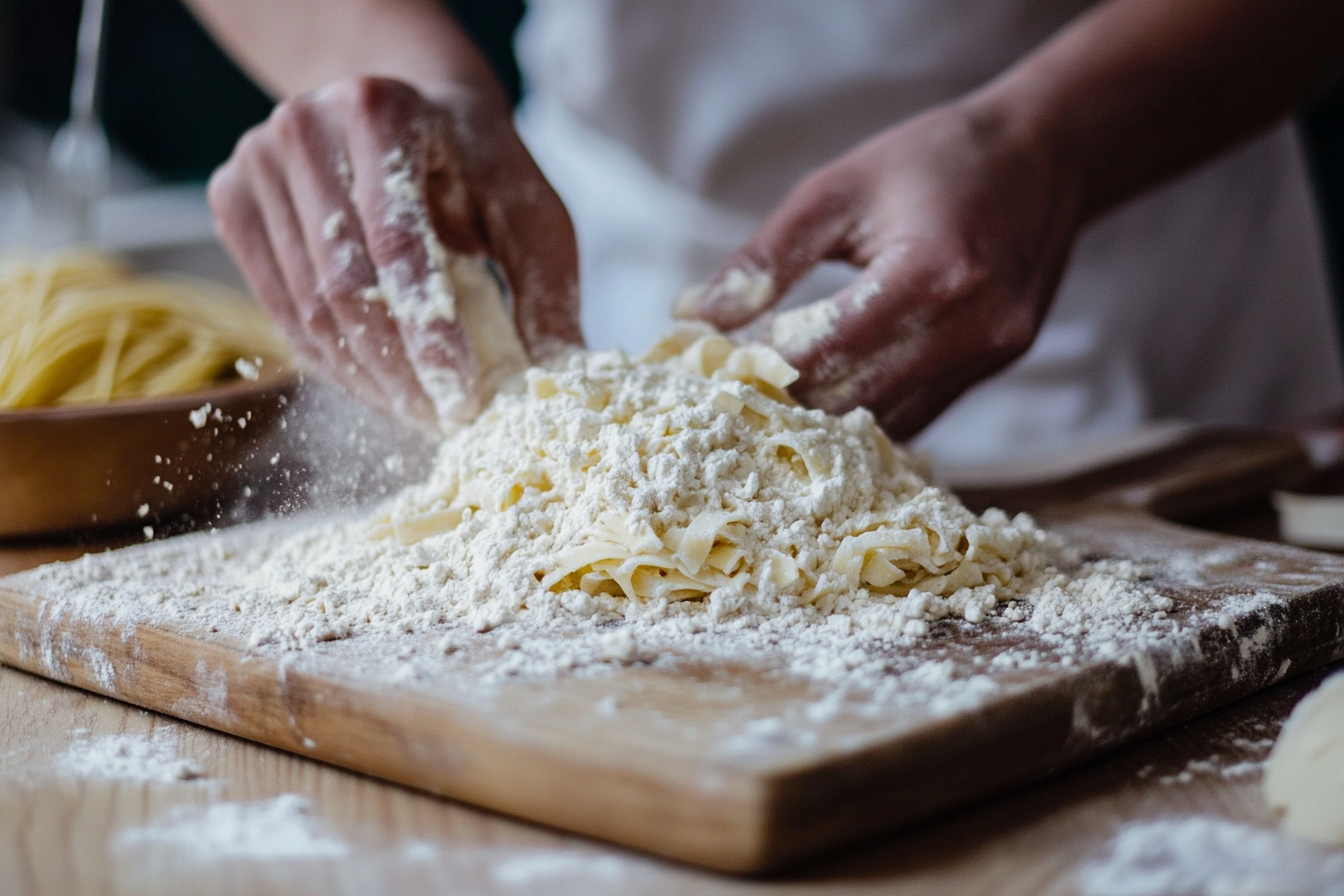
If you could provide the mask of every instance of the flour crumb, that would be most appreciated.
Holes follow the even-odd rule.
[[[199,765],[192,759],[179,757],[176,753],[176,738],[166,731],[150,736],[119,734],[89,739],[83,733],[54,761],[57,769],[78,778],[150,783],[168,783],[201,779],[204,775]]]
[[[636,641],[632,633],[627,628],[621,628],[614,631],[605,633],[600,636],[603,658],[609,661],[626,664],[633,662],[638,654]]]
[[[422,840],[410,840],[403,843],[399,851],[399,855],[403,860],[411,862],[426,862],[435,860],[438,856],[438,851],[432,843]]]
[[[251,360],[243,358],[238,358],[235,362],[234,367],[238,374],[244,379],[251,381],[257,381],[260,376],[260,371],[262,359],[258,358]],[[245,426],[245,421],[240,418],[239,423],[240,427]]]
[[[153,848],[172,851],[173,857],[201,863],[237,860],[287,860],[342,857],[348,853],[345,842],[322,831],[310,816],[310,803],[300,795],[289,793],[270,800],[247,803],[217,803],[203,807],[177,806],[158,823],[123,830],[113,841],[113,851]]]
[[[770,329],[771,344],[786,354],[795,355],[808,351],[816,344],[833,335],[835,326],[841,315],[840,310],[834,301],[823,299],[799,308],[781,312],[772,319]]]
[[[1341,896],[1344,892],[1344,854],[1321,849],[1274,831],[1213,817],[1194,816],[1134,822],[1123,826],[1112,839],[1104,856],[1086,864],[1077,878],[1082,896],[1250,896],[1264,893],[1279,896]]]
[[[495,863],[489,871],[494,883],[505,886],[528,886],[549,882],[558,883],[565,880],[588,881],[593,883],[618,881],[625,877],[627,861],[620,857],[554,850],[523,851]]]
[[[322,230],[324,239],[329,240],[335,240],[341,236],[346,224],[346,215],[344,210],[338,209],[330,213],[324,220]]]
[[[1221,775],[1227,779],[1235,779],[1251,777],[1263,774],[1266,764],[1264,760],[1256,761],[1249,760],[1230,765],[1221,769]]]

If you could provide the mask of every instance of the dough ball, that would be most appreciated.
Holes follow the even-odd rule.
[[[1290,833],[1323,843],[1344,845],[1344,674],[1336,674],[1298,704],[1288,719],[1270,756],[1264,781],[1268,803],[1284,813],[1284,826]]]

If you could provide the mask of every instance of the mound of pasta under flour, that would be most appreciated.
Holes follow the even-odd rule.
[[[431,477],[392,499],[374,519],[323,525],[285,539],[249,577],[256,590],[237,607],[246,612],[256,602],[288,607],[284,623],[253,638],[299,647],[372,629],[416,631],[454,622],[484,632],[509,623],[533,630],[617,622],[705,629],[830,625],[886,638],[920,637],[947,616],[977,625],[997,614],[1048,632],[1085,634],[1097,620],[1169,609],[1170,602],[1135,582],[1136,570],[1122,561],[1083,566],[1024,515],[1011,518],[996,509],[977,516],[927,479],[914,455],[890,442],[862,408],[839,418],[798,406],[783,390],[798,374],[768,347],[737,345],[721,336],[683,329],[635,361],[616,351],[575,354],[555,369],[531,368],[521,389],[500,394],[479,418],[444,441]]]

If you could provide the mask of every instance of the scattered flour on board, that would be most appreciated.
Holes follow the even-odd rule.
[[[1156,678],[1145,648],[1185,636],[1172,598],[1148,584],[1144,563],[1079,555],[1024,516],[972,512],[927,481],[915,456],[888,441],[862,409],[839,418],[796,406],[782,390],[794,373],[773,350],[684,330],[638,361],[616,352],[582,354],[529,372],[522,390],[499,394],[481,419],[447,439],[429,479],[396,496],[371,518],[302,524],[292,519],[185,537],[22,573],[17,586],[53,601],[53,612],[211,628],[260,653],[323,650],[367,674],[407,683],[451,675],[456,685],[569,675],[602,676],[616,666],[742,663],[880,701],[914,695],[936,715],[980,704],[999,687],[999,675],[1052,664],[1065,667],[1091,656],[1133,662],[1149,688]],[[791,725],[766,718],[741,736],[763,744],[789,737]],[[807,708],[807,719],[823,722],[838,710],[825,695]],[[956,655],[953,632],[976,633],[976,647]],[[1267,594],[1244,597],[1258,608],[1277,599]]]
[[[175,782],[201,779],[204,773],[194,760],[177,756],[177,738],[171,732],[159,730],[152,737],[120,734],[89,738],[86,732],[76,732],[76,740],[54,760],[56,768],[75,777],[134,782]]]
[[[667,635],[729,629],[797,630],[820,626],[882,638],[918,637],[949,616],[976,626],[994,614],[1049,632],[1081,634],[1112,622],[1165,613],[1173,602],[1138,583],[1139,569],[1123,562],[1079,563],[1024,516],[1011,519],[994,509],[978,516],[925,480],[914,457],[888,442],[865,410],[839,418],[794,406],[781,391],[795,373],[772,350],[737,346],[720,337],[684,337],[661,344],[642,364],[613,351],[574,357],[563,369],[530,371],[525,393],[500,395],[482,418],[446,441],[430,479],[395,498],[376,519],[316,527],[286,540],[258,566],[248,583],[255,589],[237,608],[259,622],[253,640],[301,646],[343,638],[360,629],[418,630],[447,622],[484,633],[509,624],[511,641],[563,627],[627,624],[633,628],[603,635],[603,658],[629,662],[641,656],[636,644]]]
[[[177,806],[157,823],[123,829],[111,843],[114,851],[170,847],[179,858],[201,863],[243,859],[300,859],[341,857],[349,851],[342,840],[322,831],[309,815],[309,803],[304,797],[290,793],[269,800],[246,803],[218,803],[204,807]]]
[[[1107,854],[1083,866],[1077,877],[1082,896],[1342,896],[1344,892],[1344,851],[1327,850],[1279,832],[1219,818],[1196,816],[1168,818],[1131,823],[1122,827],[1111,840]]]

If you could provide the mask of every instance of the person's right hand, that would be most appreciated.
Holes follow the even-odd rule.
[[[280,103],[267,121],[246,134],[209,184],[209,197],[222,237],[260,301],[275,316],[301,355],[355,394],[419,424],[432,426],[473,417],[485,397],[480,346],[474,346],[451,297],[454,262],[464,256],[492,258],[511,292],[517,333],[534,361],[582,340],[578,320],[577,253],[569,215],[513,131],[509,107],[500,95],[454,88],[431,97],[400,81],[368,77],[347,80]]]

